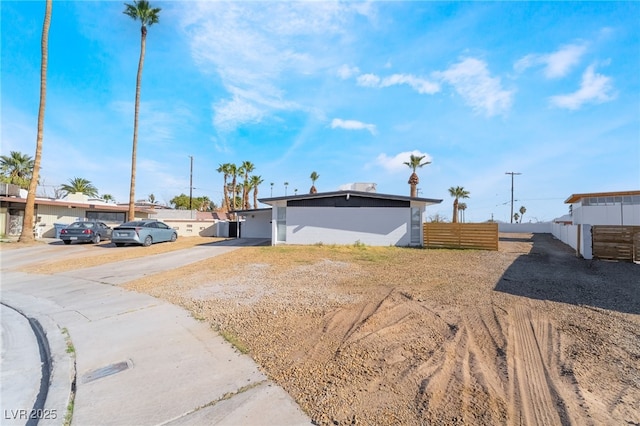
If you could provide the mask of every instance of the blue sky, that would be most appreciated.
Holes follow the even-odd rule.
[[[640,2],[632,2],[244,2],[151,2],[162,9],[160,23],[149,28],[142,86],[136,198],[143,199],[152,193],[161,203],[189,190],[190,155],[194,157],[193,196],[206,195],[219,204],[222,197],[222,176],[215,171],[221,163],[251,161],[264,181],[258,196],[275,196],[287,194],[309,192],[311,171],[318,172],[317,190],[330,191],[351,182],[375,182],[379,193],[409,195],[409,168],[402,164],[413,153],[426,156],[432,163],[418,170],[420,196],[444,200],[426,211],[429,216],[437,213],[451,219],[450,186],[461,186],[470,192],[466,221],[509,220],[511,179],[505,172],[523,173],[515,177],[515,209],[526,206],[525,221],[549,220],[569,212],[564,200],[573,193],[640,189]],[[90,180],[102,194],[111,194],[120,202],[128,201],[135,81],[140,45],[140,25],[125,15],[123,1],[54,2],[50,35],[48,87],[41,182],[48,191],[76,176]],[[39,93],[40,41],[45,2],[1,1],[1,151],[34,154]]]

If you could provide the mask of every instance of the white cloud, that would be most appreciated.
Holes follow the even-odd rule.
[[[452,85],[456,91],[465,101],[469,105],[476,111],[482,111],[488,116],[492,116],[506,112],[510,108],[512,103],[513,91],[509,91],[502,88],[500,78],[491,76],[484,61],[472,58],[467,58],[443,71],[434,73],[435,76]]]
[[[215,113],[213,119],[213,123],[216,128],[225,131],[229,131],[233,129],[240,123],[256,123],[260,122],[265,114],[265,109],[256,104],[238,96],[235,96],[231,99],[225,99],[214,105],[213,109]]]
[[[514,65],[514,69],[518,72],[522,72],[531,67],[538,65],[544,65],[544,76],[550,79],[563,77],[569,73],[573,67],[577,65],[587,49],[587,46],[584,42],[579,44],[571,44],[563,46],[557,51],[547,54],[531,54],[524,57],[517,61]]]
[[[394,74],[388,77],[382,78],[379,77],[374,74],[362,74],[357,79],[357,84],[364,87],[384,88],[403,84],[407,85],[420,94],[432,94],[437,93],[440,89],[439,85],[425,79],[408,74]]]
[[[381,79],[377,76],[373,74],[363,74],[357,77],[357,83],[359,86],[368,87],[380,87],[380,85]]]
[[[558,107],[572,110],[576,110],[580,108],[586,103],[603,103],[611,100],[615,98],[611,78],[595,72],[595,65],[591,64],[583,74],[580,88],[575,92],[570,94],[554,96],[550,98],[551,103]]]
[[[335,2],[278,2],[268,3],[234,2],[195,2],[180,11],[183,15],[181,21],[183,30],[190,42],[191,55],[203,74],[215,74],[229,94],[229,98],[216,102],[213,121],[225,132],[245,123],[260,121],[281,111],[304,110],[309,108],[286,99],[286,94],[281,88],[298,76],[307,76],[327,69],[333,61],[333,53],[320,53],[317,48],[318,37],[340,37],[345,35],[352,19],[360,15],[370,18],[375,17],[375,6]],[[347,68],[342,73],[354,72]]]
[[[404,163],[409,161],[411,155],[425,157],[421,162],[432,162],[432,158],[429,154],[423,153],[417,150],[406,152],[402,152],[392,157],[387,156],[385,153],[380,154],[375,160],[375,164],[382,167],[389,172],[395,173],[410,170],[410,168]]]
[[[360,73],[360,71],[358,67],[351,67],[345,64],[338,69],[337,74],[341,79],[345,80],[350,78]]]
[[[369,131],[372,135],[376,135],[377,131],[376,126],[372,124],[369,124],[354,120],[345,120],[336,118],[331,121],[331,128],[335,129],[336,128],[340,128],[348,130],[365,130]]]

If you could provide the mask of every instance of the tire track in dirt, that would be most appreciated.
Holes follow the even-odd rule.
[[[465,315],[460,321],[461,325],[443,347],[441,352],[437,353],[424,365],[419,367],[415,372],[425,374],[415,402],[426,420],[435,424],[465,423],[476,424],[500,424],[506,416],[506,392],[503,384],[506,377],[506,361],[504,355],[505,338],[491,308]],[[447,413],[457,412],[459,417],[451,419],[447,418]]]
[[[535,314],[523,303],[515,304],[509,315],[509,344],[512,348],[508,353],[509,379],[509,419],[518,424],[536,425],[543,424],[559,424],[568,425],[575,422],[588,424],[588,414],[582,407],[583,400],[577,387],[572,384],[572,377],[562,381],[561,374],[562,368],[556,343],[560,336],[549,321]]]

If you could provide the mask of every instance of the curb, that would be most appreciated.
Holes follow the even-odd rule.
[[[67,420],[67,411],[73,400],[76,376],[75,355],[74,351],[68,352],[67,337],[64,330],[48,316],[44,314],[31,315],[24,310],[24,306],[44,305],[41,300],[30,296],[21,295],[10,291],[3,291],[1,302],[8,307],[20,313],[29,321],[39,342],[40,349],[42,355],[42,343],[49,348],[48,358],[50,369],[48,388],[44,402],[33,415],[38,417],[36,424],[41,425],[51,425],[70,424],[70,416]],[[38,327],[42,333],[39,337]]]

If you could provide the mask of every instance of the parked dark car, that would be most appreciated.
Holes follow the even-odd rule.
[[[177,240],[177,231],[160,221],[154,220],[141,220],[124,223],[114,228],[112,236],[112,241],[117,247],[121,247],[128,243],[149,246],[154,243],[169,241],[173,242]]]
[[[82,221],[78,222],[75,222],[60,230],[60,238],[64,244],[71,244],[72,241],[85,242],[92,242],[96,244],[100,243],[101,240],[107,240],[111,238],[112,233],[112,229],[103,222],[91,221]]]

